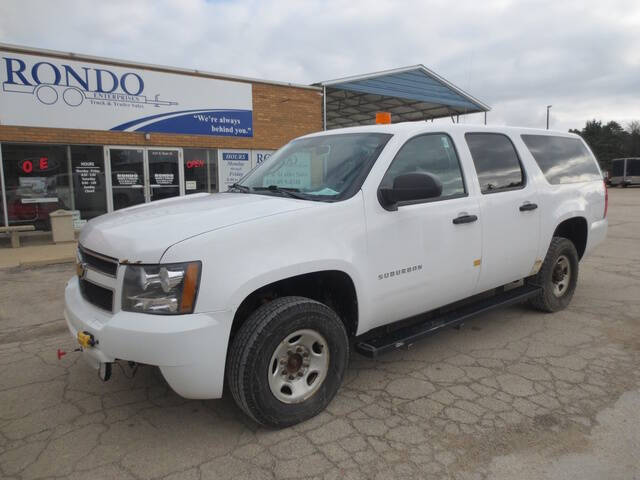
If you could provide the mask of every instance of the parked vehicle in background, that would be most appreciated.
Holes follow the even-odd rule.
[[[626,187],[630,185],[640,185],[640,158],[636,157],[631,158],[621,158],[612,160],[612,168],[609,182],[611,186],[619,186]]]
[[[113,361],[121,360],[158,366],[170,386],[182,396],[193,398],[220,398],[225,382],[239,407],[258,423],[276,428],[296,424],[321,412],[336,394],[344,377],[352,349],[370,358],[414,343],[425,336],[496,307],[526,301],[539,310],[552,313],[568,306],[576,288],[580,260],[606,237],[607,193],[598,164],[583,140],[577,135],[544,130],[414,122],[330,130],[291,141],[223,194],[198,194],[131,207],[93,219],[81,230],[77,275],[69,281],[65,295],[65,318],[86,359],[107,378]]]
[[[7,211],[10,225],[34,225],[37,230],[50,230],[50,213],[61,208],[66,208],[65,199],[60,198],[58,195],[47,190],[47,179],[43,177],[33,179],[32,177],[29,182],[24,182],[20,187],[7,188]]]

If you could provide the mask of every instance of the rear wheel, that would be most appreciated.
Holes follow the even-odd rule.
[[[322,411],[334,397],[343,379],[349,356],[349,345],[345,327],[333,310],[321,303],[302,297],[282,297],[260,307],[247,319],[236,334],[230,347],[227,372],[228,384],[235,401],[241,409],[258,423],[275,428],[285,427],[307,420]]]
[[[530,282],[543,288],[541,293],[530,300],[530,304],[536,309],[546,312],[554,312],[566,308],[572,299],[577,283],[579,264],[578,254],[573,243],[568,239],[561,237],[553,237],[552,241],[543,264],[537,275]]]

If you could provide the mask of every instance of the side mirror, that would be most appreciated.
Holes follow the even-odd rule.
[[[386,209],[392,211],[397,210],[397,203],[402,202],[425,200],[438,197],[442,194],[442,184],[436,176],[428,173],[410,173],[397,176],[394,180],[392,188],[379,188],[379,199],[382,206]]]

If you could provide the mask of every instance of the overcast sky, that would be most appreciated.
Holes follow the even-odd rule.
[[[307,83],[421,63],[492,107],[488,123],[544,127],[546,104],[552,104],[551,126],[556,129],[581,128],[587,119],[617,120],[624,125],[632,119],[640,119],[640,1],[594,1],[430,1],[400,2],[374,0],[322,1],[246,1],[164,0],[54,1],[0,0],[0,42],[290,82]],[[471,123],[483,121],[481,116],[474,115],[460,121]]]

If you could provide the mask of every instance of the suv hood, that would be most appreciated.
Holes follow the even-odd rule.
[[[265,217],[308,208],[315,206],[313,202],[280,197],[252,194],[232,193],[210,194],[203,193],[153,202],[124,209],[92,219],[83,227],[79,240],[83,247],[101,254],[116,258],[121,261],[148,263],[158,263],[166,250],[174,244],[191,237],[241,223]]]

